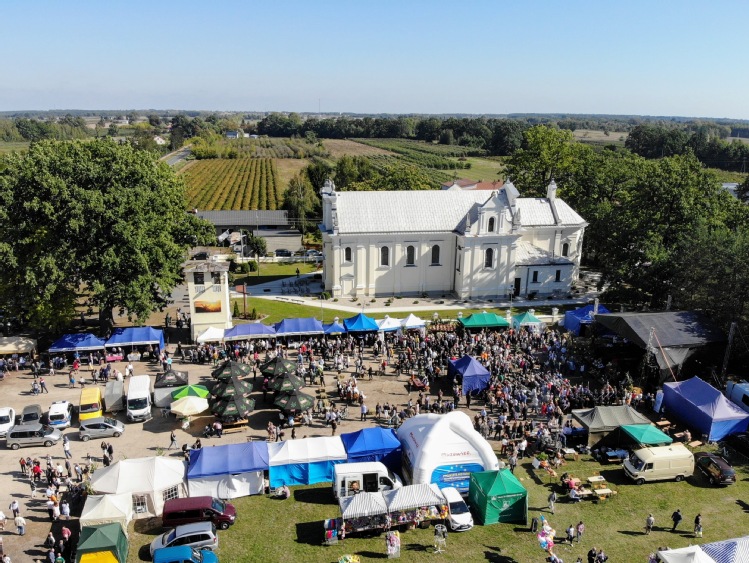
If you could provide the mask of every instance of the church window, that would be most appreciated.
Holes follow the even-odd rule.
[[[563,257],[567,257],[569,254],[569,245],[568,243],[564,243],[562,246],[562,255]]]
[[[387,246],[383,246],[380,250],[380,266],[389,266],[389,249]]]
[[[344,261],[347,262],[351,262],[352,260],[352,251],[351,247],[345,247],[344,252]]]
[[[440,261],[440,246],[438,245],[434,245],[431,250],[431,264],[434,265],[439,265]]]
[[[414,246],[407,246],[406,251],[406,265],[409,266],[414,266],[415,264],[415,250]]]
[[[533,271],[532,276],[532,283],[538,283],[538,271]]]
[[[495,219],[494,217],[490,217],[488,223],[488,232],[494,232],[495,230]]]
[[[485,252],[485,260],[484,267],[488,269],[492,269],[494,266],[494,249],[490,248],[488,248]]]
[[[560,282],[561,280],[561,270],[556,270],[555,281],[556,282]]]

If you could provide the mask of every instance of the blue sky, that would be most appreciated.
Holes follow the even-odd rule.
[[[599,113],[723,117],[749,119],[749,45],[747,41],[748,1],[516,1],[422,1],[356,0],[340,1],[156,1],[49,1],[5,0],[2,4],[3,31],[0,42],[3,55],[0,110],[45,109],[125,109],[130,108],[285,111],[332,111],[374,113]]]

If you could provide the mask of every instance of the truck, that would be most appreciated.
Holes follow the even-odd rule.
[[[127,395],[127,418],[129,422],[144,421],[149,420],[152,416],[152,404],[150,386],[150,377],[146,375],[139,375],[130,378]]]
[[[749,412],[749,382],[743,381],[736,382],[732,381],[729,381],[726,388],[725,395],[730,400],[745,411]]]
[[[113,380],[107,382],[104,393],[105,412],[110,413],[116,413],[124,409],[124,400],[125,396],[124,391],[124,382]]]
[[[333,494],[336,499],[348,497],[359,492],[377,492],[399,488],[403,485],[399,476],[391,471],[381,462],[354,462],[334,465],[333,485]]]
[[[674,443],[668,446],[642,448],[634,451],[624,463],[625,474],[637,484],[640,485],[646,482],[662,480],[670,480],[681,481],[693,474],[695,464],[693,455],[682,443]]]

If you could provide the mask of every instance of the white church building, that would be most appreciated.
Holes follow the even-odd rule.
[[[332,181],[327,181],[321,191],[323,207],[322,230],[324,262],[323,277],[325,289],[333,296],[381,296],[454,294],[463,299],[487,299],[513,296],[532,297],[567,295],[578,275],[584,232],[587,222],[556,195],[557,185],[552,181],[547,190],[547,198],[522,198],[510,181],[497,190],[463,190],[458,187],[437,191],[387,191],[337,192]]]

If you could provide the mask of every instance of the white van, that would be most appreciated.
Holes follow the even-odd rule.
[[[336,499],[350,496],[359,492],[377,492],[395,489],[402,487],[402,482],[399,476],[391,471],[381,462],[358,462],[334,465],[333,485],[333,492]]]
[[[682,443],[675,443],[667,446],[644,448],[634,451],[624,463],[624,470],[628,477],[632,479],[638,485],[652,481],[673,479],[680,482],[694,473],[694,456]]]
[[[127,419],[131,422],[149,420],[152,416],[152,407],[150,387],[151,382],[149,376],[143,375],[130,377],[127,396]]]

